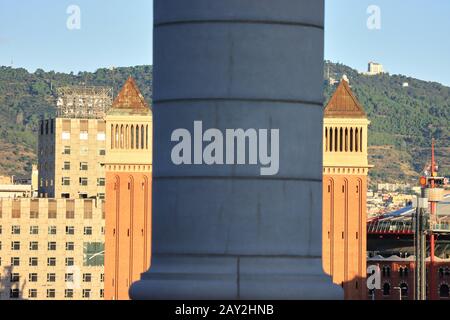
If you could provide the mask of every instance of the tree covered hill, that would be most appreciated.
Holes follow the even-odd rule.
[[[344,74],[350,79],[350,84],[367,112],[372,123],[370,130],[371,162],[377,166],[372,172],[372,181],[405,181],[415,178],[422,168],[429,154],[431,135],[437,139],[438,161],[449,172],[449,161],[447,155],[450,150],[449,130],[450,106],[450,88],[437,84],[402,76],[394,75],[365,76],[344,65],[327,62],[325,68],[325,78],[328,74],[335,79],[341,79]],[[85,72],[74,74],[47,72],[40,70],[30,73],[23,69],[16,69],[0,66],[0,175],[28,175],[32,164],[36,162],[37,135],[36,135],[38,122],[41,117],[54,115],[56,95],[56,88],[69,85],[113,86],[115,94],[130,75],[135,78],[144,96],[150,103],[152,95],[152,66],[138,66],[125,68],[109,69],[100,69],[93,73]],[[325,102],[329,99],[336,86],[325,85]],[[410,87],[402,87],[406,81]]]
[[[64,86],[77,85],[104,86],[113,87],[115,95],[130,75],[135,78],[143,94],[149,103],[152,95],[152,66],[139,66],[127,68],[120,68],[112,70],[106,69],[99,69],[94,73],[84,72],[76,74],[69,74],[50,72],[39,70],[32,74],[23,69],[15,69],[8,67],[0,67],[0,175],[11,175],[22,176],[30,175],[32,163],[36,163],[37,135],[36,137],[38,122],[40,118],[54,115],[56,100],[56,88]]]

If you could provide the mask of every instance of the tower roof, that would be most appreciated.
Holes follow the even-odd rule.
[[[326,118],[368,118],[363,108],[355,96],[350,87],[347,81],[342,80],[339,85],[335,92],[326,106],[324,114]]]
[[[124,85],[116,98],[113,103],[110,111],[115,112],[122,111],[120,112],[127,111],[131,113],[146,113],[150,112],[150,108],[140,91],[134,79],[130,76]]]

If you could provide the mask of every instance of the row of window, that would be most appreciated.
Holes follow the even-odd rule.
[[[400,267],[398,272],[400,277],[408,277],[409,273],[409,269],[406,267]],[[390,277],[391,275],[391,268],[388,266],[383,266],[382,269],[382,273],[383,277]]]
[[[55,121],[52,118],[51,120],[47,120],[43,121],[40,122],[40,134],[42,135],[46,134],[46,135],[50,134],[48,133],[53,134],[54,132]]]
[[[47,258],[47,267],[56,267],[57,265],[57,258],[55,257],[49,257],[51,258]],[[32,267],[37,267],[39,264],[39,258],[37,257],[33,257],[29,258],[29,266]],[[66,257],[65,260],[65,266],[68,267],[75,266],[75,259],[72,257]],[[20,258],[16,257],[12,258],[11,257],[11,262],[12,266],[20,266]],[[0,266],[2,266],[2,261],[0,256]]]
[[[450,290],[449,285],[444,283],[439,286],[439,297],[442,298],[450,298]],[[408,298],[409,293],[408,289],[408,285],[405,283],[401,283],[399,287],[393,289],[401,290],[401,294],[402,298]],[[383,284],[382,292],[383,290],[383,296],[389,296],[393,293],[392,292],[391,284],[387,282]],[[369,296],[373,296],[375,294],[374,290],[369,290]]]
[[[111,149],[149,149],[149,125],[120,125],[111,125]]]
[[[443,267],[439,268],[439,275],[441,278],[450,276],[450,268],[448,267],[444,268]],[[409,273],[409,269],[406,267],[400,267],[398,271],[400,277],[408,277]],[[382,273],[383,277],[385,277],[389,278],[391,275],[391,268],[388,266],[383,266],[382,269]],[[427,271],[428,273],[428,268]]]
[[[89,195],[87,193],[79,192],[78,197],[79,195],[79,199],[88,199],[89,197]],[[72,198],[70,194],[71,193],[61,193],[61,198],[64,199],[68,199]],[[104,200],[105,198],[105,193],[97,193],[97,195],[96,197],[101,200]],[[43,198],[47,198],[47,195],[45,194],[41,197]]]
[[[79,166],[79,170],[82,171],[87,171],[89,170],[89,166],[87,162],[80,162]],[[71,169],[71,162],[67,161],[65,161],[62,168],[63,171],[70,171]]]
[[[32,219],[39,219],[40,214],[40,203],[39,199],[33,199],[30,201],[29,218]],[[48,219],[57,219],[58,213],[58,208],[57,201],[53,199],[49,199],[51,200],[46,200],[48,204],[48,210],[43,210],[48,212]],[[65,219],[75,219],[75,200],[65,200]],[[12,203],[12,210],[11,208],[12,219],[20,219],[22,215],[22,209],[21,207],[22,201],[18,200],[13,200]],[[93,207],[94,203],[92,199],[84,201],[84,206],[83,215],[84,219],[93,219]],[[104,201],[101,202],[102,208],[102,215],[104,220]],[[0,202],[0,210],[1,208],[1,200]],[[2,217],[0,214],[0,218]],[[80,196],[81,199],[81,193]]]
[[[10,299],[17,299],[21,298],[21,294],[19,289],[11,289],[10,292]],[[46,298],[51,299],[57,298],[56,297],[56,290],[54,289],[47,289],[46,292]],[[74,290],[72,289],[65,289],[64,294],[65,299],[70,299],[74,298]],[[82,298],[87,299],[91,298],[92,296],[92,290],[90,289],[83,289],[82,292]],[[38,290],[36,289],[29,289],[28,292],[28,298],[34,299],[33,298],[38,298]],[[104,289],[100,289],[100,298],[104,298]]]
[[[14,235],[20,235],[21,233],[21,226],[13,225],[11,228],[11,234]],[[75,227],[71,226],[66,226],[65,229],[65,234],[68,235],[74,235],[75,233]],[[30,226],[30,229],[29,234],[32,235],[39,235],[39,226]],[[93,233],[93,227],[89,226],[85,226],[83,230],[83,234],[86,235],[92,235]],[[57,227],[55,226],[49,226],[48,229],[48,234],[51,235],[56,235],[57,233]],[[0,224],[0,234],[2,234],[3,230],[2,226]],[[104,234],[104,227],[102,227],[101,230],[102,234]]]
[[[82,156],[88,156],[89,154],[89,147],[87,146],[79,146],[78,151],[79,149],[79,155]],[[40,156],[42,156],[50,154],[53,152],[53,149],[48,148],[44,146],[40,148],[39,152]],[[70,146],[64,146],[62,153],[62,155],[69,156],[73,153]],[[44,163],[40,165],[39,170],[42,171],[46,171],[49,169],[49,165],[46,163]],[[98,155],[101,156],[105,156],[106,154],[106,150],[104,149],[99,149],[98,151]]]
[[[401,283],[399,287],[396,288],[401,291],[401,295],[403,299],[408,298],[409,293],[408,289],[409,291],[408,285],[405,283]],[[390,296],[391,294],[391,285],[388,283],[384,283],[383,288],[383,296]],[[369,290],[369,295],[372,296],[375,294],[374,290]]]
[[[21,249],[21,242],[19,241],[12,241],[11,244],[11,250],[14,251],[20,251]],[[35,241],[31,241],[29,244],[29,250],[32,251],[38,251],[39,249],[39,242]],[[57,243],[55,242],[49,242],[48,241],[47,246],[48,251],[56,251],[57,249]],[[68,251],[74,251],[75,245],[73,242],[66,242],[65,245],[65,250]],[[0,250],[2,250],[2,245],[0,241]]]
[[[34,283],[38,282],[39,277],[37,273],[29,273],[28,276],[28,282]],[[85,283],[91,283],[93,278],[91,273],[84,273],[82,276],[82,282]],[[10,283],[16,283],[20,282],[20,277],[21,277],[19,273],[12,273],[10,276]],[[65,282],[68,283],[74,283],[75,281],[75,277],[74,273],[66,273],[65,276]],[[47,273],[47,281],[48,283],[52,283],[56,282],[56,274],[54,273]],[[100,282],[103,283],[104,281],[104,274],[100,274]]]
[[[325,139],[325,146],[326,152],[363,152],[363,127],[356,128],[332,127],[326,127],[324,141]]]
[[[79,180],[79,185],[82,186],[88,186],[89,184],[89,179],[86,177],[80,177]],[[71,184],[71,178],[69,177],[62,177],[62,180],[61,185],[64,186],[70,186]],[[97,185],[98,187],[105,186],[105,178],[98,178],[97,181]],[[86,171],[87,171],[87,169],[83,170]],[[68,170],[70,170],[69,168]]]
[[[79,140],[82,141],[88,141],[89,139],[89,133],[86,131],[81,131],[79,135]],[[66,141],[71,140],[71,133],[66,131],[64,132],[62,132],[61,138]],[[99,132],[101,133],[97,133],[97,141],[106,141],[106,134],[103,132]]]
[[[88,155],[89,149],[87,146],[81,146],[79,147],[80,155],[83,156],[84,156]],[[64,148],[62,154],[65,155],[71,155],[71,147],[69,146],[64,146]],[[104,149],[99,149],[98,154],[100,156],[105,156],[106,154],[106,150]]]

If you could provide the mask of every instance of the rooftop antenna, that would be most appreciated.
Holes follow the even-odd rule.
[[[115,83],[115,67],[112,65],[110,68],[110,69],[112,73],[113,87],[113,91],[112,93],[114,98]]]

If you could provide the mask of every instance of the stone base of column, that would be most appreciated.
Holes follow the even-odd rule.
[[[321,259],[310,257],[273,257],[269,256],[261,257],[237,256],[190,256],[174,255],[172,256],[155,256],[151,271],[143,274],[141,280],[131,286],[130,293],[130,298],[138,300],[263,300],[343,300],[343,290],[332,283],[331,278],[323,273]]]

